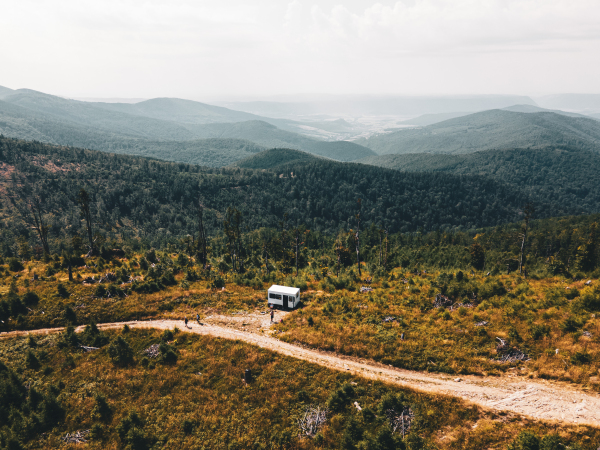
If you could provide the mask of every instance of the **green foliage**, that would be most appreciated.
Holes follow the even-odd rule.
[[[68,305],[65,309],[64,313],[64,317],[67,323],[72,324],[76,324],[77,322],[77,317],[75,311],[69,306]]]
[[[114,364],[121,366],[125,366],[131,364],[133,361],[133,351],[127,341],[121,336],[118,336],[114,339],[113,339],[108,347],[108,353],[110,357]]]
[[[143,429],[144,423],[135,410],[131,410],[127,416],[121,420],[116,429],[117,432],[122,443],[132,450],[146,450],[149,446],[148,439]]]
[[[14,258],[10,258],[8,261],[8,267],[10,271],[15,272],[19,272],[24,270],[24,266],[22,264],[18,259]]]
[[[95,396],[95,404],[92,410],[91,414],[92,418],[102,421],[106,421],[110,419],[112,415],[113,411],[111,407],[108,403],[105,396],[101,393],[97,393]]]
[[[66,288],[62,283],[59,283],[57,286],[57,295],[62,298],[67,298],[71,295],[70,294]]]
[[[160,361],[165,364],[175,364],[177,361],[177,355],[174,349],[170,345],[165,342],[161,342],[159,345]]]
[[[74,348],[78,347],[81,343],[79,337],[75,331],[75,329],[71,323],[65,329],[60,335],[57,343],[60,348]]]
[[[22,300],[25,305],[30,306],[34,306],[38,304],[40,299],[38,295],[34,292],[28,291],[23,296]]]
[[[354,391],[353,387],[349,384],[344,384],[334,391],[332,392],[327,400],[327,407],[333,412],[340,412],[344,410],[348,406],[349,402],[354,396]]]
[[[533,433],[525,431],[521,431],[513,443],[507,448],[510,450],[540,450],[540,439]]]

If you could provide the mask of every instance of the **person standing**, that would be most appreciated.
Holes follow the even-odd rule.
[[[186,316],[184,321],[185,323],[185,327],[188,328],[188,319]]]
[[[274,317],[274,310],[272,309],[270,314],[271,322],[272,323],[273,323]]]

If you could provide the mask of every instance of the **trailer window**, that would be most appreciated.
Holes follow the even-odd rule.
[[[282,298],[283,297],[279,294],[271,293],[269,293],[269,298],[274,299],[281,300]]]

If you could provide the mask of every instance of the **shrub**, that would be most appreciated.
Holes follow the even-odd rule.
[[[77,322],[77,317],[75,311],[69,306],[68,305],[65,309],[64,313],[64,317],[67,323],[76,324]]]
[[[131,410],[126,417],[122,419],[116,429],[117,432],[123,444],[124,444],[133,450],[144,450],[148,448],[147,438],[143,430],[144,423],[135,410]]]
[[[572,364],[577,365],[589,364],[591,361],[591,355],[585,351],[578,351],[570,359]]]
[[[160,355],[160,359],[162,363],[167,364],[175,364],[177,360],[177,355],[174,350],[171,346],[163,342],[161,342],[159,346]]]
[[[107,292],[105,287],[102,284],[98,284],[94,292],[94,296],[97,297],[101,298],[105,296]]]
[[[95,400],[96,404],[92,410],[92,418],[98,419],[104,421],[108,420],[112,414],[112,409],[108,403],[105,397],[102,393],[97,393],[95,396]]]
[[[80,346],[80,341],[78,336],[73,326],[72,325],[68,325],[62,334],[61,332],[58,340],[58,344],[59,348],[76,347]]]
[[[133,363],[133,351],[127,342],[124,338],[118,335],[111,343],[108,348],[108,352],[110,357],[114,364],[118,365],[123,366]]]
[[[36,355],[31,350],[27,350],[26,355],[26,363],[27,367],[32,369],[35,370],[39,369],[41,365]]]
[[[512,444],[508,446],[508,450],[540,450],[540,441],[538,437],[534,434],[526,431],[521,431]]]
[[[551,434],[543,437],[540,444],[540,450],[563,450],[567,448],[563,443],[561,437],[556,434]]]
[[[333,412],[340,412],[344,410],[349,401],[354,395],[354,390],[351,384],[345,384],[339,388],[331,393],[327,401],[327,408]]]
[[[173,332],[173,331],[167,329],[166,331],[165,329],[161,337],[161,340],[164,342],[172,341],[174,337]]]
[[[79,335],[82,342],[89,346],[98,347],[102,347],[109,343],[109,338],[106,334],[101,332],[97,327],[95,322],[91,321],[85,328],[83,332]]]
[[[574,332],[581,327],[581,325],[576,319],[572,317],[567,317],[560,325],[561,330],[565,332]]]
[[[36,293],[29,291],[23,295],[23,296],[22,300],[24,304],[29,306],[36,305],[39,303],[39,297]]]
[[[98,423],[96,423],[91,427],[90,434],[91,439],[97,441],[102,439],[104,433],[104,429],[102,425]]]
[[[62,283],[59,283],[57,286],[57,295],[62,298],[67,298],[71,295],[70,294],[66,288]]]
[[[537,340],[541,338],[550,334],[550,327],[547,325],[534,324],[530,326],[530,333],[533,339]]]
[[[8,267],[10,271],[15,272],[19,272],[23,270],[24,270],[24,266],[22,264],[18,259],[14,258],[10,258],[8,262]]]
[[[157,255],[156,257],[156,252],[154,248],[151,248],[153,249],[148,250],[145,255],[145,259],[149,262],[155,264],[158,262]]]
[[[187,435],[191,434],[195,427],[195,423],[192,421],[187,419],[182,422],[182,431]]]

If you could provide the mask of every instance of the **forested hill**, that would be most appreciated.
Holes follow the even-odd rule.
[[[276,227],[287,212],[289,224],[306,224],[310,229],[330,232],[355,226],[354,216],[357,212],[357,199],[362,198],[362,224],[377,223],[387,226],[390,232],[439,229],[470,229],[510,222],[518,218],[518,211],[528,199],[517,190],[482,177],[408,173],[357,164],[341,163],[323,160],[296,164],[291,169],[295,174],[241,169],[209,169],[196,166],[155,161],[142,158],[0,138],[0,159],[2,163],[2,212],[5,223],[3,238],[7,244],[14,241],[14,232],[30,234],[10,207],[11,201],[6,194],[15,185],[26,191],[20,196],[26,202],[33,191],[37,191],[49,211],[53,236],[71,235],[81,231],[79,212],[74,198],[82,186],[90,192],[98,223],[109,237],[145,236],[152,241],[166,240],[196,232],[196,214],[194,206],[200,194],[207,208],[206,219],[210,234],[220,230],[224,213],[228,207],[235,207],[243,213],[244,226],[254,230],[263,226]],[[539,217],[581,212],[570,205],[540,205]]]
[[[236,167],[248,169],[277,169],[286,170],[287,167],[306,162],[313,162],[320,159],[308,153],[290,149],[281,149],[275,148],[258,153],[235,163],[232,167]]]
[[[441,153],[456,154],[495,149],[532,148],[542,148],[565,145],[583,150],[600,151],[600,122],[593,119],[566,116],[550,112],[526,113],[498,110],[490,110],[444,121],[418,129],[410,129],[379,135],[355,141],[359,144],[367,146],[379,154],[429,153]]]
[[[408,172],[425,172],[450,173],[458,175],[483,175],[517,188],[535,200],[546,203],[570,204],[587,212],[600,212],[600,157],[598,153],[566,148],[492,150],[463,155],[425,154],[385,155],[360,160],[365,163]]]
[[[285,121],[275,119],[268,123],[270,119],[201,103],[175,99],[156,99],[132,105],[93,103],[70,100],[26,89],[0,93],[0,133],[6,136],[24,139],[33,139],[52,144],[73,146],[125,154],[154,157],[170,161],[201,164],[213,167],[225,166],[242,159],[263,148],[282,147],[296,149],[342,161],[351,161],[375,154],[370,149],[347,141],[327,142],[278,128],[273,123],[286,125]]]

